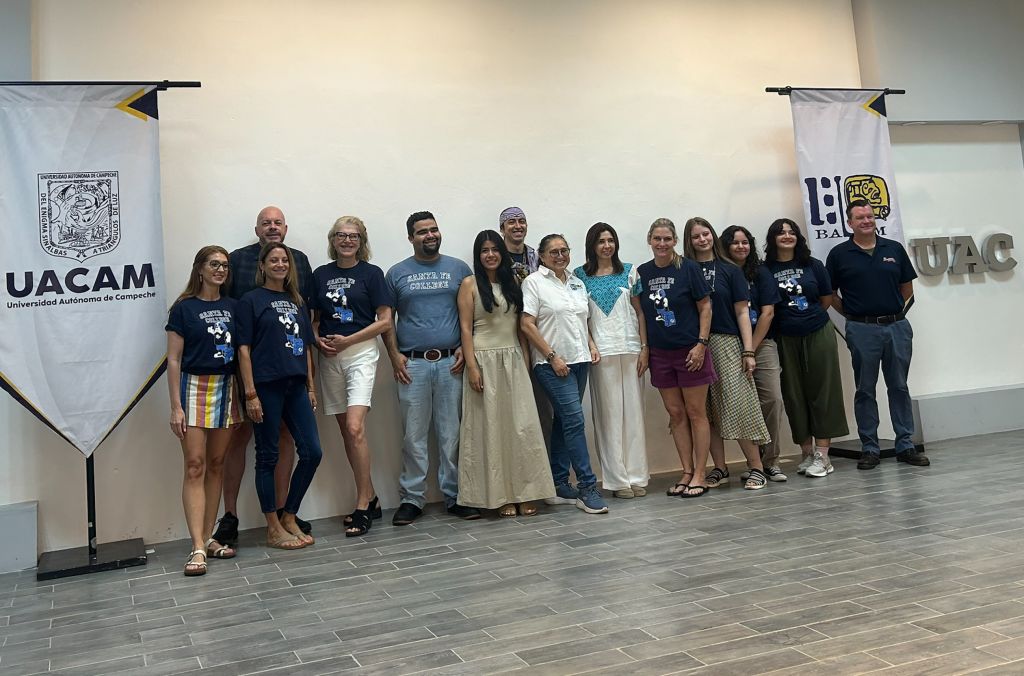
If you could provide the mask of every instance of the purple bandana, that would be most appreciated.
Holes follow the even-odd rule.
[[[499,218],[499,230],[504,224],[509,218],[526,218],[524,213],[519,207],[510,207],[502,211]]]

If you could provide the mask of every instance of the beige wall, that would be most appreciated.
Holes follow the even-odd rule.
[[[467,258],[475,232],[495,225],[500,209],[516,203],[529,214],[532,241],[553,230],[566,233],[579,263],[584,232],[597,219],[613,223],[623,236],[623,259],[640,263],[650,257],[642,239],[653,218],[702,215],[718,226],[743,223],[760,235],[777,215],[801,216],[788,100],[764,93],[765,85],[859,86],[851,8],[848,0],[682,2],[678,0],[605,1],[261,2],[36,0],[34,72],[39,79],[197,79],[203,88],[163,93],[160,102],[165,247],[169,298],[180,290],[195,250],[211,242],[234,248],[250,242],[255,214],[268,203],[283,207],[291,227],[287,242],[307,252],[315,265],[324,261],[325,233],[336,216],[355,213],[367,222],[377,264],[385,269],[411,253],[402,224],[411,211],[430,208],[439,218],[446,253]],[[97,453],[100,539],[141,536],[151,543],[185,536],[180,500],[181,453],[167,426],[167,394],[162,380]],[[4,396],[0,415],[0,502],[40,499],[41,545],[48,550],[82,543],[84,504],[82,458]],[[369,421],[375,480],[385,506],[396,506],[401,436],[394,385],[384,360]],[[301,514],[307,518],[339,514],[353,508],[353,487],[335,424],[324,418],[320,427],[326,455]],[[658,395],[650,391],[647,422],[653,471],[678,467]],[[242,491],[242,526],[261,522],[249,467]]]

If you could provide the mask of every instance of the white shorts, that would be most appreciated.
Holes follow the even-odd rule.
[[[321,353],[318,357],[322,391],[320,399],[324,415],[335,415],[347,412],[348,407],[359,405],[370,407],[379,353],[376,338],[352,345],[333,357],[327,357]]]

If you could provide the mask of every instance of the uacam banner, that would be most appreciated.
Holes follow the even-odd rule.
[[[161,375],[165,365],[165,303],[160,192],[157,90],[150,86],[0,86],[0,270],[3,280],[0,314],[0,386],[49,427],[88,457]]]

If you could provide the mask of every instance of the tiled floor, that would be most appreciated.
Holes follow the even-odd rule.
[[[658,478],[645,499],[611,501],[611,514],[591,516],[571,507],[546,508],[538,517],[461,522],[433,509],[411,527],[393,528],[389,511],[365,539],[345,539],[340,518],[315,522],[316,546],[299,552],[266,551],[260,531],[245,532],[237,559],[212,562],[208,576],[188,580],[180,571],[189,546],[183,542],[158,545],[149,566],[42,584],[30,573],[0,576],[0,674],[161,675],[198,672],[211,675],[426,674],[608,675],[653,676],[683,672],[700,676],[885,674],[891,676],[1024,675],[1024,462],[1024,432],[930,444],[931,468],[915,468],[888,460],[872,472],[857,471],[853,460],[836,459],[836,473],[823,480],[790,475],[789,482],[751,493],[734,483],[695,501],[664,496],[671,477]]]

